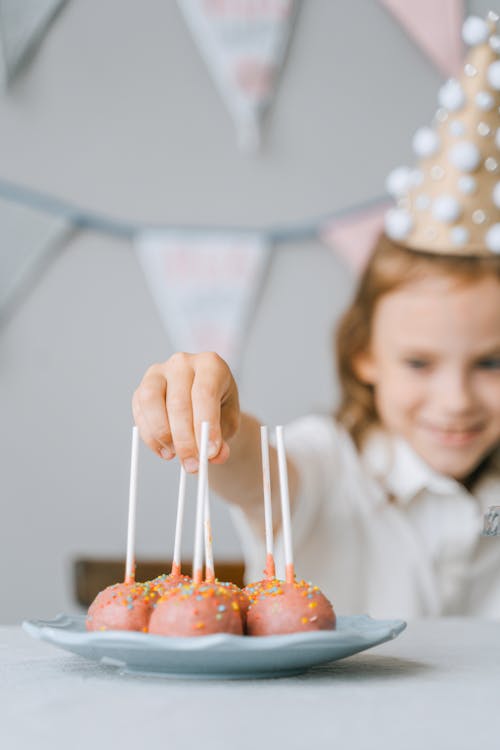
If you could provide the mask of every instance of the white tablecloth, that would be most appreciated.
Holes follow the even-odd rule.
[[[394,641],[342,661],[314,669],[302,676],[271,680],[235,681],[200,681],[122,676],[110,667],[104,667],[35,640],[16,627],[0,627],[0,747],[4,750],[91,750],[95,748],[175,750],[193,749],[208,750],[312,749],[353,750],[484,750],[500,748],[500,623],[458,619],[411,622],[407,630]]]

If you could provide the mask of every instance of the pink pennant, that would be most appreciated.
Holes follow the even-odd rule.
[[[361,274],[370,256],[375,243],[383,228],[385,214],[390,204],[383,204],[345,219],[333,220],[322,227],[321,236],[322,241],[333,249],[338,256],[342,258],[353,271]]]
[[[446,75],[455,75],[460,70],[463,54],[461,31],[464,15],[463,0],[379,0],[400,23],[411,37],[438,68]]]

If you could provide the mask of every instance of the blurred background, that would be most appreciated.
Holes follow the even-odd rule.
[[[384,178],[397,164],[412,163],[411,138],[416,128],[430,123],[436,108],[436,91],[448,75],[418,45],[395,15],[379,0],[303,0],[299,6],[274,95],[263,121],[261,147],[246,151],[238,145],[238,131],[177,2],[120,0],[70,0],[62,5],[36,50],[0,94],[0,255],[5,292],[17,258],[30,257],[32,269],[3,307],[0,329],[0,461],[1,465],[0,622],[5,623],[76,610],[72,561],[79,557],[122,558],[125,548],[131,429],[131,395],[149,364],[166,359],[176,348],[174,335],[164,326],[129,226],[217,227],[229,230],[309,227],[320,218],[384,197]],[[353,289],[357,273],[335,245],[323,242],[311,230],[267,243],[269,257],[249,308],[236,364],[242,407],[270,425],[285,423],[303,414],[331,409],[337,399],[331,332]],[[179,465],[163,462],[141,447],[136,553],[139,559],[171,558]],[[239,544],[226,506],[214,499],[213,518],[215,560],[240,560]],[[46,202],[53,198],[115,222],[113,232],[69,225],[62,206]],[[191,558],[193,527],[192,502],[188,509],[183,554]],[[477,1],[457,4],[463,13],[487,14],[489,3]],[[37,193],[17,193],[9,182]],[[400,0],[408,11],[414,0]]]

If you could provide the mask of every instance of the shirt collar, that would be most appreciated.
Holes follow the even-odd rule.
[[[467,492],[460,483],[453,479],[440,474],[431,469],[421,457],[417,455],[405,440],[379,428],[371,431],[366,439],[362,452],[362,461],[368,471],[396,501],[407,504],[422,491],[426,490],[439,495],[462,494]]]

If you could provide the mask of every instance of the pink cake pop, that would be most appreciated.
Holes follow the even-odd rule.
[[[281,634],[335,628],[336,620],[332,605],[318,587],[304,581],[296,581],[293,560],[290,511],[286,462],[282,427],[277,427],[277,445],[286,569],[286,582],[275,578],[272,539],[272,514],[270,496],[270,477],[268,455],[267,428],[261,428],[266,529],[267,558],[266,579],[246,586],[244,590],[250,600],[250,606],[247,613],[246,629],[249,635],[262,635]]]
[[[206,512],[206,489],[208,485],[208,439],[209,427],[208,422],[202,422],[198,482],[195,539],[193,569],[193,582],[170,589],[160,598],[151,616],[149,624],[149,632],[157,635],[180,636],[196,636],[223,632],[240,635],[244,632],[239,605],[232,592],[215,581],[212,561],[209,575],[214,581],[203,581],[203,556],[204,528],[210,530],[208,525],[203,523]]]
[[[204,521],[205,537],[205,580],[209,583],[216,583],[221,586],[231,593],[239,606],[243,624],[245,627],[246,615],[250,602],[247,596],[236,584],[226,581],[219,581],[215,576],[212,542],[209,487],[207,482],[205,489],[205,517]]]
[[[139,440],[137,427],[133,426],[132,443],[127,542],[127,553],[125,573],[125,581],[108,587],[99,593],[89,608],[86,620],[86,627],[88,631],[103,630],[128,630],[147,631],[148,623],[152,608],[157,596],[153,586],[148,583],[144,584],[135,582],[135,568],[134,553],[138,458]]]
[[[153,587],[146,583],[137,583],[131,579],[121,583],[117,583],[101,591],[94,600],[89,608],[86,620],[86,629],[90,631],[121,630],[131,630],[147,632],[149,620],[154,603],[158,597]]]
[[[195,636],[224,632],[242,636],[243,630],[240,609],[232,592],[217,583],[199,581],[195,578],[192,582],[169,590],[158,602],[151,616],[149,623],[149,633],[172,636]]]
[[[265,526],[266,548],[266,565],[264,571],[264,579],[253,583],[246,586],[243,590],[249,597],[255,598],[257,591],[260,587],[266,588],[269,581],[280,582],[276,578],[274,554],[273,525],[271,494],[270,468],[269,461],[269,448],[268,429],[266,425],[261,425],[260,429],[263,489]]]

